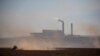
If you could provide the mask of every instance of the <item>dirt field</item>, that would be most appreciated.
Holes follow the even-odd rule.
[[[0,48],[0,56],[100,56],[100,49],[95,49],[97,48],[93,49],[95,48],[62,48],[64,49],[60,48],[57,50],[13,50],[9,48]]]

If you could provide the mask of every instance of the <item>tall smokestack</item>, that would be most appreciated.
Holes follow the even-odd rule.
[[[62,30],[64,34],[64,21],[62,24]]]
[[[73,36],[73,23],[71,23],[71,36]]]
[[[59,20],[62,24],[62,31],[64,35],[64,21],[59,19],[58,22]]]

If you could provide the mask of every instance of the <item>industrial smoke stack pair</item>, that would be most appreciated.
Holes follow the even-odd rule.
[[[60,19],[58,21],[62,23],[62,31],[64,35],[64,21]],[[73,23],[71,23],[71,36],[73,36]]]

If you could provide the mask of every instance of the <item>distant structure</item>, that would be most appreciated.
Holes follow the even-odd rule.
[[[64,21],[60,19],[58,21],[62,23],[62,31],[64,35]]]
[[[71,23],[71,36],[73,36],[73,23]]]
[[[47,40],[58,41],[59,43],[59,40],[63,42],[61,43],[64,44],[67,48],[68,46],[73,47],[78,47],[87,48],[91,48],[95,47],[93,42],[93,38],[92,38],[88,36],[87,36],[73,35],[73,26],[71,23],[71,29],[72,27],[71,31],[71,35],[67,35],[63,34],[62,30],[43,30],[42,33],[31,33],[31,35],[37,39],[42,39]]]
[[[69,46],[70,47],[82,47],[85,48],[83,47],[87,48],[91,48],[95,47],[96,43],[95,45],[93,42],[94,39],[89,36],[85,36],[75,35],[73,33],[73,23],[70,24],[71,28],[71,30],[69,31],[71,31],[70,35],[65,35],[64,32],[64,21],[60,19],[58,21],[62,23],[62,30],[43,30],[42,33],[31,33],[32,36],[38,39],[42,39],[41,38],[45,40],[49,39],[47,40],[58,41],[59,43],[59,39],[62,43],[63,44],[67,47]]]
[[[62,31],[63,30],[43,30],[42,33],[31,33],[32,36],[37,37],[49,37],[51,38],[58,37],[56,38],[60,37],[64,37],[65,36]]]

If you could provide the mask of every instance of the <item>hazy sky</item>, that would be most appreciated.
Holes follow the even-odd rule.
[[[81,35],[100,35],[100,23],[99,25],[100,17],[100,0],[0,0],[1,1],[0,3],[1,7],[0,20],[1,24],[0,22],[0,36],[3,37],[11,37],[24,36],[28,36],[30,33],[35,32],[42,32],[43,29],[58,30],[62,29],[61,28],[61,23],[55,20],[54,18],[59,18],[63,20],[64,20],[65,24],[65,32],[66,34],[70,34],[70,23],[73,22],[74,26],[74,34]]]

